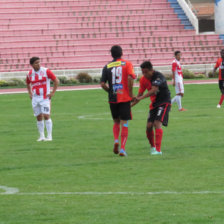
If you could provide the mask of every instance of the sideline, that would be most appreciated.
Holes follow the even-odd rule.
[[[99,84],[97,85],[91,85],[73,86],[59,86],[57,90],[58,91],[69,91],[86,90],[90,90],[101,89],[100,85]],[[218,82],[218,80],[210,79],[212,80],[207,79],[209,80],[184,80],[184,85],[189,84],[200,84],[198,85],[205,84],[217,84]],[[16,88],[14,89],[0,89],[0,95],[12,94],[27,93],[27,89],[25,88]],[[135,83],[134,86],[134,87],[138,87],[139,85],[139,83]],[[173,83],[170,81],[168,81],[169,86],[171,84]]]
[[[224,194],[224,191],[195,191],[189,192],[185,191],[181,192],[171,191],[150,192],[20,192],[16,191],[12,192],[7,191],[3,193],[0,193],[0,195],[21,195],[21,196],[25,195],[25,196],[29,195],[33,196],[37,195],[85,195],[101,196],[106,195],[140,195],[138,196],[145,195],[189,195],[199,195],[218,194]],[[11,188],[7,188],[7,189],[11,189]],[[15,188],[13,188],[13,189],[17,189]]]
[[[0,190],[1,189],[5,191],[2,193],[0,193],[0,195],[7,195],[16,194],[20,191],[19,190],[18,188],[14,188],[5,186],[0,186]]]

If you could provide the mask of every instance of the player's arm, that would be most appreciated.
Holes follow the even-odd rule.
[[[176,63],[173,63],[172,66],[172,74],[173,86],[175,86],[175,75],[176,67],[177,67]]]
[[[107,92],[109,92],[109,88],[107,84],[105,82],[101,82],[100,84],[102,88],[103,89]]]
[[[213,70],[213,76],[215,76],[215,73],[217,69],[219,66],[219,59],[216,63],[216,64]]]
[[[213,72],[213,78],[215,75],[215,73],[217,69],[218,68],[214,67]]]
[[[29,83],[27,83],[27,88],[30,99],[32,99],[32,95],[31,84]]]
[[[158,86],[152,86],[152,88],[144,95],[137,97],[138,102],[139,101],[146,98],[156,94],[158,92],[159,88]]]
[[[173,75],[173,79],[172,77],[173,81],[173,86],[175,86],[175,73],[176,72],[172,71]]]
[[[107,78],[107,66],[106,66],[103,68],[101,80],[100,82],[101,88],[107,92],[109,92],[109,86],[105,83],[108,81]]]
[[[58,87],[60,82],[59,82],[58,78],[54,78],[56,79],[52,80],[53,82],[53,89],[48,96],[50,100],[53,96],[54,96],[56,91]]]
[[[32,95],[34,95],[32,93],[31,84],[29,79],[27,75],[26,82],[27,88],[30,99],[32,99]]]
[[[132,99],[134,97],[133,92],[133,86],[134,80],[132,76],[130,74],[128,77],[128,83],[129,95]]]
[[[140,100],[138,98],[142,96],[144,93],[146,89],[146,85],[145,85],[143,77],[142,77],[139,82],[139,88],[137,97],[135,97],[133,102],[131,103],[131,107],[135,106],[138,102],[139,103]]]
[[[128,79],[128,83],[129,95],[132,99],[134,98],[133,89],[134,79],[136,79],[136,77],[132,63],[128,62],[127,63],[127,69]]]
[[[138,97],[142,96],[144,94],[142,93],[138,93],[137,97],[134,97],[134,101],[131,103],[131,107],[135,106],[138,102],[139,103]]]
[[[49,69],[48,68],[47,73],[48,78],[52,80],[53,82],[53,90],[50,92],[51,93],[46,96],[50,99],[54,96],[59,84],[59,80],[58,79],[53,72]]]

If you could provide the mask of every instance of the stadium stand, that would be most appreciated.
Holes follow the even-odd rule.
[[[210,34],[204,34],[196,35],[194,30],[188,19],[178,4],[176,0],[132,0],[41,0],[37,1],[31,0],[0,0],[0,72],[25,71],[29,69],[29,58],[33,56],[37,56],[41,57],[42,65],[57,70],[95,68],[100,68],[106,64],[111,58],[109,52],[111,45],[115,44],[119,44],[123,47],[126,59],[131,60],[135,66],[139,66],[142,61],[149,58],[155,66],[171,64],[174,50],[181,50],[183,53],[183,64],[205,64],[214,63],[219,55],[220,48],[223,48],[223,42],[218,35]]]

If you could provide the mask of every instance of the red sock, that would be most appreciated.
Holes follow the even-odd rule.
[[[118,141],[119,137],[120,129],[120,124],[118,123],[114,123],[113,130],[114,140],[117,141]]]
[[[121,135],[121,149],[124,149],[125,151],[125,146],[127,141],[128,135],[128,127],[126,126],[122,126]]]
[[[162,128],[158,129],[155,129],[156,135],[156,149],[159,153],[161,150],[161,146],[163,134],[163,132]]]
[[[146,130],[146,134],[148,139],[151,146],[151,147],[155,147],[154,135],[154,131],[153,130],[149,132]]]
[[[224,99],[224,95],[222,94],[220,98],[219,105],[222,105],[222,103]]]

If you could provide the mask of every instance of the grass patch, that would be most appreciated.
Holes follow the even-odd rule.
[[[96,90],[65,92],[57,92],[52,101],[53,142],[35,142],[38,137],[35,119],[32,114],[31,103],[27,94],[9,95],[0,95],[1,107],[0,128],[0,185],[18,188],[21,193],[68,192],[162,192],[167,191],[188,193],[177,195],[172,194],[168,195],[63,195],[0,195],[0,224],[44,224],[103,224],[107,223],[152,224],[222,224],[224,219],[223,209],[224,203],[224,194],[190,194],[196,191],[223,191],[223,164],[224,152],[223,125],[224,127],[223,109],[216,108],[220,95],[218,85],[186,85],[183,106],[189,111],[179,112],[175,104],[172,108],[168,127],[164,129],[164,135],[162,147],[163,156],[150,156],[149,147],[145,134],[145,128],[148,111],[149,99],[145,99],[133,108],[133,121],[130,121],[127,146],[128,158],[120,158],[112,153],[113,140],[112,131],[112,123],[106,93],[101,90]],[[174,88],[170,86],[171,91],[174,97]]]

